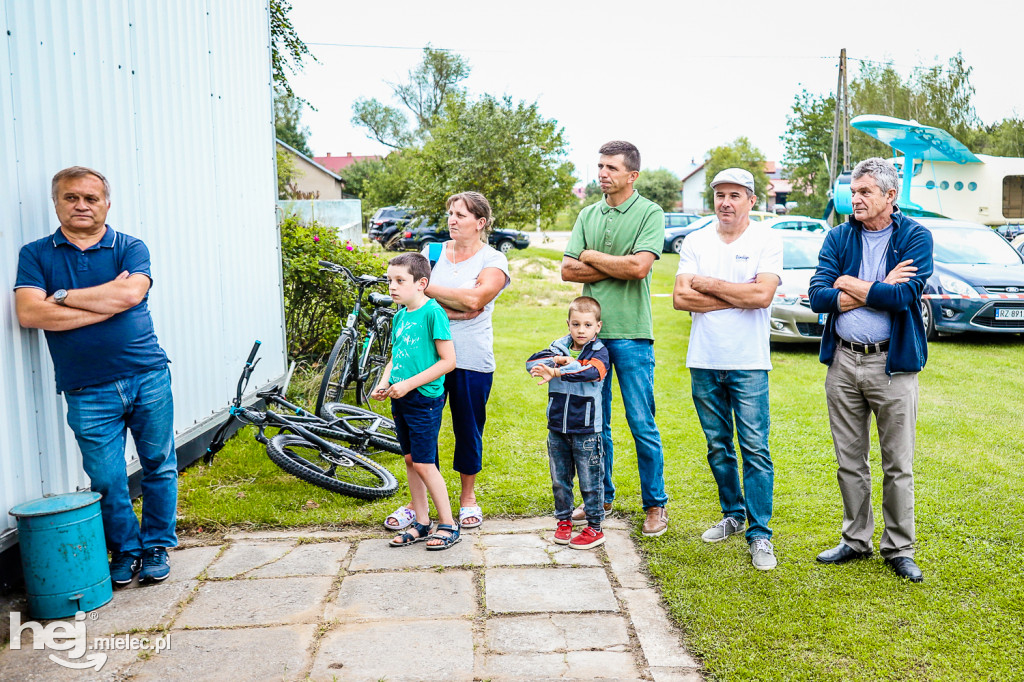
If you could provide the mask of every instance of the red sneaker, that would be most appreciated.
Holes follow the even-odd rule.
[[[582,550],[590,549],[605,543],[605,538],[603,532],[596,530],[588,525],[587,527],[569,542],[570,548]]]
[[[573,525],[571,519],[567,519],[563,520],[559,520],[557,526],[554,536],[554,543],[565,545],[570,543],[571,534],[573,529]]]

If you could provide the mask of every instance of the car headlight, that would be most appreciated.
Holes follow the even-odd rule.
[[[965,282],[957,278],[947,275],[940,275],[939,280],[942,287],[946,292],[959,295],[973,297],[978,295],[975,289]]]

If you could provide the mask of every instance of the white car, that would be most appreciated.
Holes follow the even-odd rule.
[[[777,229],[796,231],[824,233],[831,229],[826,221],[805,216],[787,215],[764,221],[762,224]]]
[[[795,343],[819,342],[822,336],[826,315],[811,311],[808,297],[809,281],[818,263],[818,256],[825,237],[825,233],[788,230],[783,233],[783,265],[782,282],[771,307],[770,338],[772,342]]]

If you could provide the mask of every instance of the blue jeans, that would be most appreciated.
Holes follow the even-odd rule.
[[[82,453],[84,470],[90,478],[92,490],[101,494],[101,509],[107,545],[111,551],[140,555],[143,548],[176,546],[177,464],[174,446],[173,411],[170,373],[166,366],[161,369],[143,372],[117,381],[65,392],[68,424],[74,432]],[[127,429],[132,432],[143,473],[141,486],[143,498],[141,529],[132,507],[125,458]]]
[[[746,538],[749,543],[757,538],[771,538],[772,532],[768,525],[772,516],[774,472],[768,445],[770,424],[768,371],[764,370],[724,370],[690,369],[693,401],[708,444],[708,461],[719,490],[719,497],[723,515],[748,524]],[[733,442],[733,415],[743,463],[743,487],[741,491],[737,459]]]
[[[615,490],[612,480],[612,473],[614,457],[611,426],[612,376],[617,374],[622,399],[626,407],[626,419],[634,440],[640,480],[643,508],[664,507],[668,498],[665,492],[663,469],[664,465],[660,435],[655,420],[655,405],[653,389],[655,359],[652,341],[644,339],[601,339],[609,353],[610,364],[603,386],[603,408],[604,426],[602,435],[604,458],[604,503],[613,502]]]
[[[549,430],[547,443],[550,469],[555,505],[555,515],[558,520],[570,519],[575,505],[573,490],[573,476],[577,474],[588,525],[600,530],[604,515],[602,499],[603,461],[600,434],[565,434]]]

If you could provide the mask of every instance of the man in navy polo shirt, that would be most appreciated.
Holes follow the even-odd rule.
[[[169,576],[167,548],[176,545],[177,464],[174,446],[172,395],[167,356],[158,343],[147,302],[151,281],[149,252],[143,241],[117,232],[105,223],[110,204],[110,186],[103,174],[78,165],[58,172],[52,180],[52,197],[60,226],[53,234],[21,247],[15,291],[17,314],[22,327],[44,329],[54,367],[57,391],[64,394],[68,407],[68,423],[76,436],[93,490],[100,493],[106,543],[112,554],[110,570],[113,583],[127,585],[138,572],[140,583],[157,582]],[[141,529],[132,508],[125,459],[126,429],[132,431],[143,472],[143,504]]]

